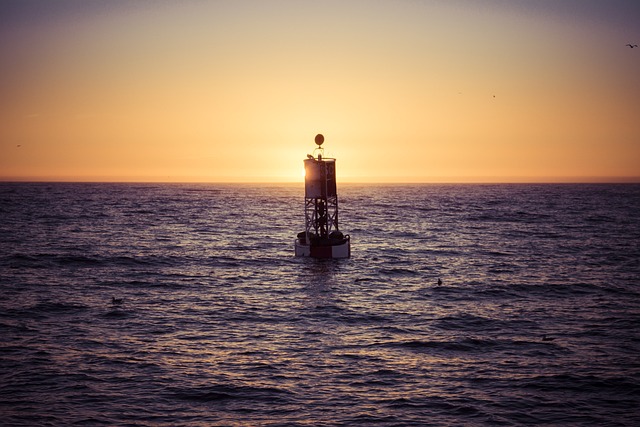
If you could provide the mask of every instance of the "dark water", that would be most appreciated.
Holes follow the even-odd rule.
[[[640,185],[492,185],[340,186],[342,230],[352,235],[352,259],[331,261],[293,258],[293,238],[302,229],[303,193],[301,186],[50,184],[0,184],[0,425],[246,426],[374,426],[545,425],[640,426]]]

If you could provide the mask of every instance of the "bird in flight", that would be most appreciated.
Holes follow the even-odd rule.
[[[629,43],[625,45],[629,47],[631,48],[635,48],[639,46],[637,44],[633,44]]]

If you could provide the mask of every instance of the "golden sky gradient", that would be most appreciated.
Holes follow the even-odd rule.
[[[326,155],[338,158],[338,179],[343,182],[487,182],[640,181],[640,49],[624,45],[640,43],[640,2],[633,0],[511,0],[228,1],[59,1],[9,0],[0,6],[0,180],[281,182],[301,180],[302,159],[313,150],[315,133],[324,133]]]

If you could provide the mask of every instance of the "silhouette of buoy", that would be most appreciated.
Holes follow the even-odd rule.
[[[112,297],[112,304],[115,305],[120,305],[124,303],[124,299],[122,298],[120,298]]]
[[[319,146],[321,146],[323,144],[324,140],[324,136],[321,134],[317,134],[315,138],[315,143]]]

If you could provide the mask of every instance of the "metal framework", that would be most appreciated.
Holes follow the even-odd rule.
[[[338,201],[337,196],[322,198],[305,198],[305,230],[307,234],[307,238],[309,238],[310,233],[314,233],[317,237],[326,238],[334,231],[339,231],[338,222]]]
[[[333,231],[339,231],[338,218],[338,201],[336,188],[335,169],[335,159],[325,159],[320,152],[316,157],[310,156],[305,162],[305,169],[306,175],[305,184],[305,230],[307,242],[312,238],[326,239],[330,237]]]

